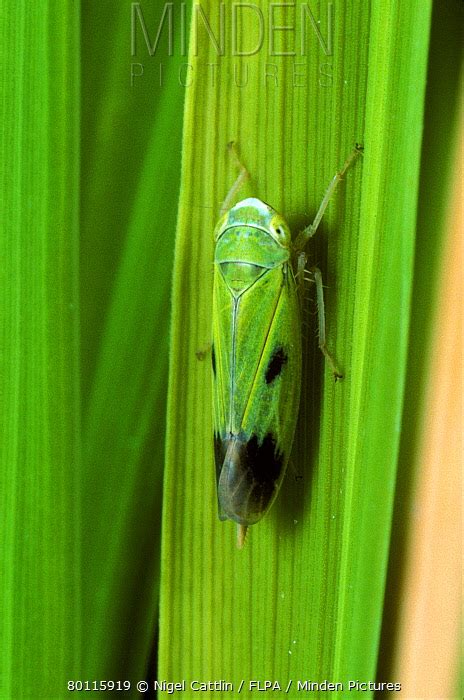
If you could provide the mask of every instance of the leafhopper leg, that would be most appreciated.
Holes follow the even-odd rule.
[[[297,269],[295,277],[296,281],[300,284],[302,283],[303,279],[304,272],[307,260],[307,255],[303,252],[299,252],[297,260]]]
[[[297,260],[297,268],[295,276],[295,279],[297,283],[298,294],[300,302],[300,307],[303,308],[304,301],[305,281],[304,276],[305,268],[307,260],[307,256],[305,252],[299,252]]]
[[[233,159],[234,163],[239,170],[239,173],[236,180],[230,189],[225,198],[221,207],[220,212],[221,217],[230,209],[231,205],[239,190],[250,176],[248,171],[239,158],[236,145],[234,141],[230,141],[227,146],[229,153]]]
[[[303,250],[309,240],[316,232],[327,207],[330,200],[338,184],[343,178],[346,172],[357,158],[357,157],[363,153],[363,147],[357,143],[350,155],[345,162],[341,170],[334,175],[326,191],[317,213],[313,222],[299,233],[295,242],[295,251],[298,252]]]
[[[333,357],[327,348],[326,343],[326,336],[325,313],[323,288],[322,273],[318,267],[312,267],[309,271],[316,285],[316,293],[318,317],[319,341],[319,347],[330,366],[334,376],[335,381],[343,378],[343,375],[338,368],[336,363]]]

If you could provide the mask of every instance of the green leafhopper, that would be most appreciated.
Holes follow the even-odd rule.
[[[282,482],[290,456],[299,409],[302,360],[301,325],[297,279],[303,273],[307,258],[303,248],[316,231],[332,194],[348,168],[363,149],[358,145],[330,183],[313,223],[302,231],[293,242],[287,222],[269,205],[256,198],[247,198],[229,208],[229,204],[248,174],[237,158],[233,144],[228,144],[240,167],[240,173],[225,202],[214,235],[215,242],[213,296],[213,342],[212,353],[214,440],[219,516],[221,520],[230,519],[238,523],[238,547],[243,546],[247,527],[259,521],[272,505]],[[319,345],[331,367],[335,380],[342,376],[326,347],[322,275],[317,267],[308,271],[316,285],[319,326]]]

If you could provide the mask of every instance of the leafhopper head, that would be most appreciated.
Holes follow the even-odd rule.
[[[226,230],[236,227],[249,227],[261,230],[266,233],[280,246],[287,249],[291,248],[291,235],[289,226],[283,217],[267,204],[256,198],[248,198],[239,202],[222,216],[215,229],[215,241],[217,242]]]

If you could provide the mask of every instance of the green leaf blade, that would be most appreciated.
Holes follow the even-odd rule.
[[[331,88],[320,85],[321,47],[313,45],[304,61],[310,79],[303,90],[294,87],[294,64],[285,57],[273,57],[281,79],[271,86],[264,79],[268,56],[259,53],[249,60],[251,78],[247,90],[234,85],[232,56],[221,57],[216,84],[201,78],[201,58],[189,56],[198,77],[187,96],[184,129],[184,155],[173,292],[173,314],[164,507],[161,607],[160,673],[162,677],[225,677],[237,686],[241,679],[274,677],[285,685],[290,678],[345,681],[352,677],[375,679],[404,384],[424,89],[430,4],[422,5],[417,25],[413,8],[380,7],[376,2],[362,7],[349,3],[335,21]],[[226,143],[234,138],[253,180],[236,197],[259,196],[286,215],[295,233],[312,219],[327,185],[356,142],[364,142],[366,156],[348,174],[333,199],[311,249],[311,262],[321,266],[325,279],[329,346],[346,372],[345,382],[336,386],[315,350],[311,315],[305,336],[303,398],[294,454],[294,465],[270,514],[251,530],[243,552],[235,551],[235,527],[217,520],[212,453],[210,361],[199,362],[194,354],[211,339],[212,232],[220,204],[234,180],[233,164],[227,160]],[[384,363],[377,355],[378,347],[386,347],[397,341],[399,353]],[[219,26],[218,10],[207,4],[211,26]],[[197,129],[212,119],[214,130]],[[244,21],[243,34],[254,29]],[[403,144],[409,160],[402,162]],[[203,63],[214,59],[211,49]]]
[[[3,384],[1,446],[1,596],[2,698],[30,697],[59,698],[67,694],[67,682],[79,668],[81,639],[79,569],[80,554],[79,517],[80,420],[78,374],[78,292],[77,275],[79,180],[79,75],[77,59],[79,42],[79,10],[70,2],[58,4],[50,0],[27,8],[22,2],[2,11],[2,52],[5,68],[3,129],[1,138],[2,162],[1,210],[4,216],[2,270],[2,351],[0,373]]]

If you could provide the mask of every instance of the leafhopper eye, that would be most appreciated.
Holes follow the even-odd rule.
[[[280,216],[277,215],[272,218],[269,228],[269,231],[275,240],[279,242],[283,247],[288,247],[290,243],[291,239],[290,232],[286,223]]]

